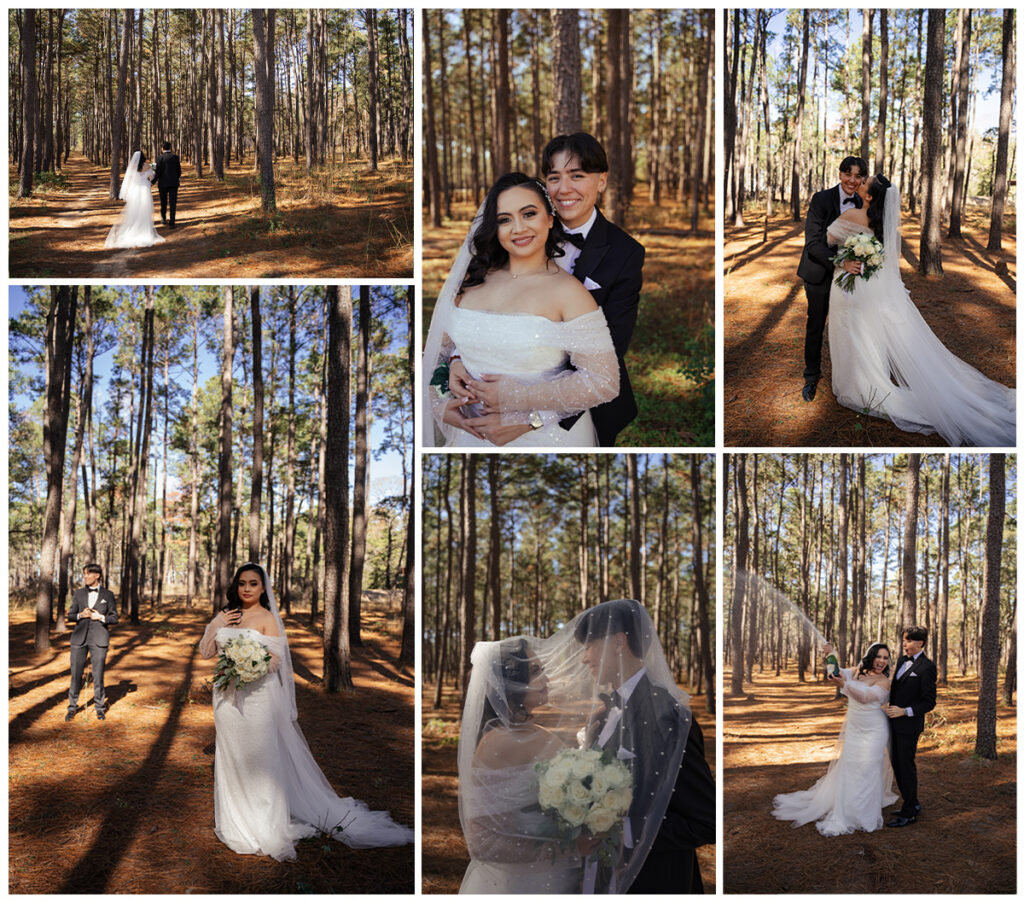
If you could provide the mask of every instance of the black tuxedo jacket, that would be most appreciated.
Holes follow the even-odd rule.
[[[892,730],[897,733],[908,734],[918,734],[923,731],[925,714],[935,708],[937,691],[937,670],[935,664],[922,653],[902,678],[895,678],[901,666],[908,660],[908,656],[900,656],[896,663],[893,680],[890,686],[890,704],[903,708],[910,707],[913,712],[913,717],[901,717],[892,719],[890,723]]]
[[[702,892],[700,875],[695,853],[696,847],[715,842],[715,784],[705,757],[702,731],[696,720],[691,720],[683,757],[664,816],[646,860],[630,889],[631,893],[675,892],[680,893]],[[662,762],[648,760],[644,753],[652,754],[675,744],[682,726],[679,705],[669,693],[651,686],[645,674],[625,704],[619,727],[604,746],[617,754],[619,746],[637,754],[631,763],[634,777],[634,802],[629,815],[635,837],[643,830],[646,802],[661,778],[658,774]]]
[[[178,188],[180,183],[181,173],[180,157],[169,151],[161,154],[157,160],[155,170],[155,179],[159,189]]]
[[[71,605],[66,617],[68,623],[75,623],[70,639],[70,645],[75,646],[85,645],[105,647],[109,645],[109,626],[116,623],[118,619],[117,604],[112,592],[104,587],[99,587],[95,611],[105,616],[105,623],[89,618],[79,620],[80,613],[88,607],[88,587],[82,587],[74,592]]]
[[[605,315],[619,362],[620,389],[617,398],[590,410],[601,446],[613,446],[617,434],[637,416],[637,406],[624,361],[636,323],[645,254],[644,247],[619,227],[611,223],[597,209],[597,215],[574,266],[573,275],[586,286],[588,278],[600,288],[589,288],[592,296]],[[570,418],[562,422],[567,429],[577,418]]]
[[[807,285],[821,285],[830,281],[834,268],[830,258],[836,255],[837,248],[829,244],[827,238],[827,227],[841,215],[841,200],[840,187],[836,185],[829,189],[817,192],[812,197],[805,221],[805,242],[797,274]],[[855,202],[857,207],[861,206],[859,197]]]

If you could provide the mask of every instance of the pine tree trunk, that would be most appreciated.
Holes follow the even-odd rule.
[[[327,293],[329,323],[327,417],[325,492],[326,492],[324,554],[325,568],[324,615],[324,684],[327,691],[333,693],[352,687],[348,623],[349,615],[348,576],[349,554],[348,486],[351,333],[352,323],[351,287],[347,286],[328,286]]]
[[[942,116],[929,115],[924,118],[921,164],[923,186],[920,255],[920,272],[924,275],[942,274],[941,243],[942,169]],[[928,9],[927,54],[924,85],[924,110],[939,111],[942,103],[942,79],[944,63],[945,10]]]
[[[361,603],[366,546],[366,512],[368,481],[368,413],[370,406],[370,362],[369,335],[371,326],[370,305],[370,287],[365,285],[360,287],[358,324],[359,332],[358,356],[356,370],[355,427],[355,455],[352,522],[352,552],[349,595],[350,604],[348,626],[351,646],[356,647],[362,646],[361,631]]]
[[[1009,155],[1009,139],[1013,107],[1015,74],[1014,8],[1004,9],[1002,36],[1002,81],[996,158],[993,187],[992,210],[987,250],[1002,250],[1002,231],[1008,184],[1007,172]]]
[[[230,285],[224,287],[223,334],[223,349],[220,378],[218,481],[217,547],[213,605],[215,610],[220,610],[226,603],[226,592],[231,579],[230,566],[233,474],[232,469],[232,393],[233,385],[232,368],[235,350],[234,339],[234,289]]]
[[[977,732],[975,754],[988,759],[997,758],[997,717],[999,653],[999,609],[1001,585],[1001,568],[1006,497],[1005,486],[1005,454],[991,454],[989,458],[989,505],[987,521],[984,572],[984,594],[979,618],[980,624],[979,672],[980,682],[977,709]]]

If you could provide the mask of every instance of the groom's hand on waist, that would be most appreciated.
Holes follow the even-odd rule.
[[[891,719],[893,719],[905,716],[907,713],[905,708],[900,707],[890,704],[885,707],[885,714]]]

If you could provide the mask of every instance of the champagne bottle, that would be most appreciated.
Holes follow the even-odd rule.
[[[837,656],[833,651],[828,654],[826,658],[827,677],[838,677],[840,670]]]

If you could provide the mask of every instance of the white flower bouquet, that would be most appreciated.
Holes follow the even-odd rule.
[[[251,636],[240,635],[232,638],[224,645],[219,653],[215,669],[214,685],[222,690],[232,686],[237,689],[241,689],[268,674],[271,656],[266,647]]]
[[[565,749],[549,760],[539,763],[535,767],[540,774],[538,801],[540,809],[553,819],[552,836],[557,839],[563,852],[569,850],[584,832],[600,842],[589,858],[609,866],[614,865],[622,835],[622,822],[629,810],[633,797],[632,776],[628,768],[606,751],[587,749]]]
[[[884,258],[884,246],[873,234],[861,233],[847,238],[840,247],[835,257],[831,258],[837,269],[835,283],[848,293],[853,290],[858,276],[841,269],[844,263],[851,260],[859,262],[861,266],[861,278],[868,279],[881,268]]]

